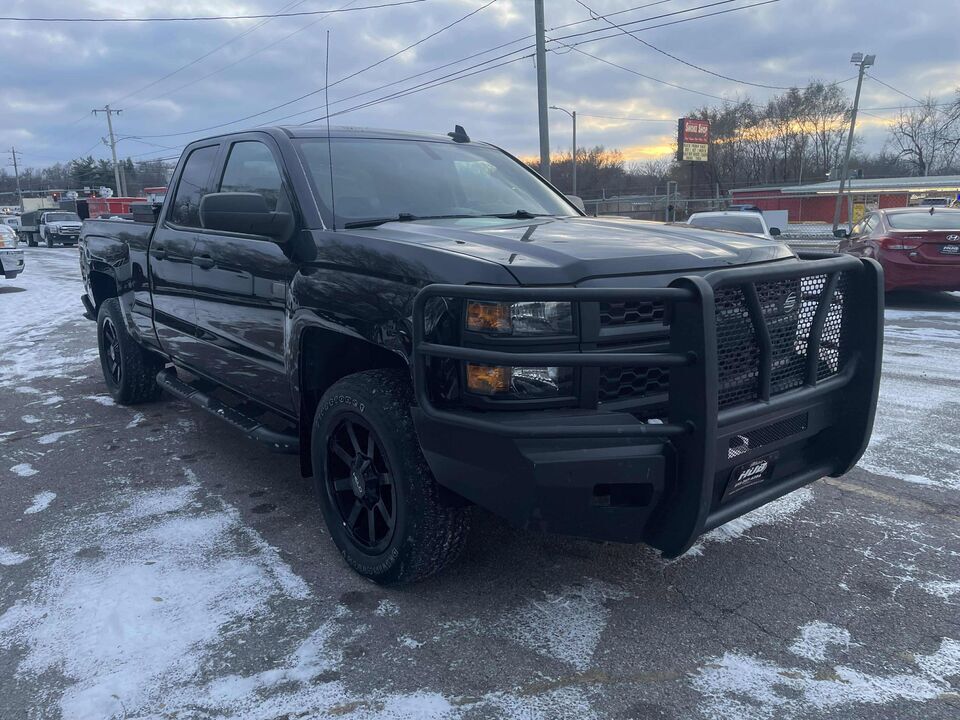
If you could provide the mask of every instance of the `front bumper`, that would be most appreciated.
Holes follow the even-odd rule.
[[[414,309],[414,419],[425,455],[439,483],[518,525],[605,540],[649,543],[671,557],[686,551],[700,534],[823,476],[840,476],[858,461],[870,437],[878,392],[882,335],[882,272],[877,262],[845,256],[816,257],[797,262],[717,270],[706,275],[677,278],[666,288],[625,289],[428,286],[418,295]],[[670,327],[668,352],[505,353],[431,343],[424,339],[424,310],[431,297],[510,301],[533,300],[597,303],[614,299],[665,302]],[[529,365],[669,367],[666,417],[651,423],[642,413],[594,408],[485,412],[437,407],[429,398],[426,358],[433,356],[492,364]],[[765,287],[778,282],[797,283],[803,332],[796,331],[787,352],[800,381],[785,384],[782,328],[771,323]],[[731,390],[731,353],[744,353],[744,345],[729,345],[730,292],[737,292],[741,302],[737,317],[752,333],[750,400],[743,400],[742,382]],[[731,483],[744,464],[768,459],[770,472],[761,482],[731,494]]]
[[[0,270],[6,279],[13,279],[23,271],[25,262],[24,257],[24,253],[22,250],[4,249],[0,249]]]

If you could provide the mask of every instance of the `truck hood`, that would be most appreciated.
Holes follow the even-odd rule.
[[[793,252],[783,243],[745,234],[713,231],[686,226],[628,219],[578,218],[539,218],[523,221],[488,218],[387,223],[375,228],[353,231],[372,237],[431,246],[501,264],[523,284],[573,284],[593,277],[671,272],[750,264],[794,257]]]

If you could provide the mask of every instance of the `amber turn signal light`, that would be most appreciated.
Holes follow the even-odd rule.
[[[467,387],[470,392],[483,395],[492,395],[506,392],[509,388],[511,376],[511,367],[479,365],[468,363],[466,369]]]
[[[467,305],[467,329],[474,332],[492,332],[505,333],[511,330],[510,306],[506,304],[471,301]]]

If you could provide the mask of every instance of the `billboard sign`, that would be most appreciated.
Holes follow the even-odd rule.
[[[681,118],[678,122],[678,152],[677,159],[681,161],[704,162],[708,160],[709,135],[709,121],[695,118]]]

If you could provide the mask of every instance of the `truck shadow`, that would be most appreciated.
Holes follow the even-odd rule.
[[[7,294],[12,294],[26,291],[26,288],[15,286],[0,286],[0,295]]]

